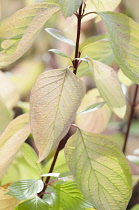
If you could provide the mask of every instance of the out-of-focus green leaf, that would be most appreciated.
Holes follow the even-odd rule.
[[[95,60],[100,61],[108,65],[112,65],[115,59],[114,56],[111,46],[108,39],[103,39],[105,40],[94,41],[96,42],[90,43],[82,48],[82,49],[81,57],[85,57],[87,56]],[[89,75],[90,73],[89,67],[87,63],[83,62],[82,62],[79,67],[77,73],[77,74],[79,77]]]
[[[59,153],[58,158],[55,165],[53,172],[56,173],[60,173],[60,177],[66,176],[70,174],[70,172],[65,159],[64,151],[62,149]],[[49,170],[53,159],[53,156],[45,166],[43,169],[43,172],[41,173],[48,173]]]
[[[44,68],[43,64],[42,63],[35,60],[25,60],[25,61],[19,64],[13,69],[12,70],[12,74],[10,78],[11,80],[15,85],[19,93],[22,98],[26,96],[30,91],[38,76],[43,72]]]
[[[62,139],[67,133],[75,117],[78,108],[85,93],[85,86],[83,82],[75,75],[68,69],[56,69],[54,70],[50,70],[43,73],[39,76],[33,88],[32,89],[30,102],[31,122],[31,128],[35,143],[39,153],[39,157],[38,162],[40,162],[48,156],[57,146]]]
[[[56,5],[57,1],[58,0],[25,0],[26,5],[28,5],[36,3],[47,3],[45,2],[51,3],[55,3]]]
[[[139,204],[135,205],[132,209],[129,210],[139,210]]]
[[[75,46],[75,44],[71,39],[64,35],[59,31],[55,29],[51,28],[46,28],[45,30],[51,35],[57,39],[65,43],[70,45]]]
[[[12,108],[15,106],[16,106],[17,103],[19,99],[19,94],[17,89],[15,85],[10,80],[6,74],[0,71],[0,98],[1,96],[5,104],[12,112]]]
[[[120,4],[121,0],[90,0],[95,7],[97,12],[100,11],[114,11],[112,10],[116,9],[116,7]]]
[[[93,76],[93,78],[100,93],[102,97],[106,102],[107,100],[107,104],[111,109],[118,117],[122,118],[125,116],[126,108],[126,103],[124,95],[120,84],[116,74],[114,70],[110,67],[100,62],[93,60],[89,58],[85,58],[89,61],[91,71]]]
[[[0,96],[0,136],[5,129],[12,119],[13,115],[12,111],[6,106],[2,98]]]
[[[115,58],[118,64],[123,72],[129,79],[138,84],[139,84],[139,67],[138,69],[139,63],[139,44],[138,46],[139,38],[138,36],[139,32],[139,25],[126,15],[120,13],[106,12],[100,12],[102,13],[98,13],[101,17],[107,29],[111,44],[114,54],[115,54]]]
[[[28,113],[29,111],[29,102],[27,102],[19,101],[17,105],[19,107],[22,109],[23,113]]]
[[[128,160],[139,166],[139,156],[131,155],[127,155],[129,156],[126,156]]]
[[[74,135],[72,135],[68,141],[65,148],[65,154],[67,163],[74,178],[79,188],[86,199],[98,210],[106,210],[110,209],[115,210],[125,210],[131,196],[132,190],[132,179],[130,169],[125,157],[118,147],[109,137],[102,135],[89,133],[78,129]]]
[[[133,84],[133,83],[129,78],[125,76],[121,70],[121,68],[118,72],[118,76],[119,80],[121,83],[127,85],[125,86],[129,86]]]
[[[111,115],[111,111],[107,105],[105,104],[102,108],[91,113],[86,113],[82,115],[77,115],[75,121],[78,127],[86,131],[95,133],[99,133],[104,131],[110,119]],[[103,101],[103,100],[100,95],[100,94],[96,88],[87,92],[84,98],[83,99],[81,104],[77,111],[77,113],[80,112],[88,106],[89,106],[94,103],[102,103]]]
[[[4,50],[0,52],[0,67],[3,67],[8,65],[12,63],[22,56],[29,48],[30,47],[45,23],[53,14],[59,10],[59,6],[57,4],[47,3],[40,3],[38,4],[33,4],[26,7],[18,11],[3,24],[0,29],[0,38],[4,40],[1,45],[2,49]]]
[[[40,163],[36,163],[38,159],[38,157],[34,150],[32,150],[34,149],[30,147],[32,146],[30,146],[26,143],[24,143],[22,147],[22,152],[25,159],[30,165],[32,167],[38,170],[38,173],[39,171],[41,175],[41,169],[42,171]]]
[[[88,207],[88,208],[93,206],[92,205],[84,199],[83,195],[82,195],[77,186],[75,183],[76,182],[69,182],[61,184],[54,185],[54,187],[56,191],[57,202],[63,209],[70,210],[72,209],[77,210],[83,210]]]
[[[18,117],[11,122],[6,129],[2,134],[0,137],[0,160],[1,158],[0,165],[0,177],[2,177],[13,160],[24,142],[26,140],[30,133],[29,116],[28,114],[25,114]]]
[[[44,186],[44,184],[42,180],[32,179],[28,179],[26,180],[21,180],[14,183],[9,186],[9,192],[7,194],[11,195],[16,198],[20,200],[23,200],[28,199],[33,196],[35,196],[37,193],[41,192]]]
[[[3,184],[16,182],[16,181],[20,180],[29,179],[39,179],[40,177],[40,171],[39,173],[38,169],[32,168],[24,158],[22,155],[21,157],[22,153],[20,150],[16,157],[10,165],[8,169],[4,175],[3,176],[0,183],[3,185]]]
[[[56,0],[58,4],[59,4],[63,14],[65,17],[72,16],[77,9],[78,9],[82,2],[82,0]]]
[[[36,197],[29,199],[23,202],[16,207],[15,210],[32,210],[30,209],[35,210],[50,210],[52,209],[48,207],[51,207],[44,201],[38,197],[36,195]]]
[[[82,49],[88,45],[93,43],[94,42],[95,42],[108,39],[108,35],[106,34],[99,34],[101,35],[93,36],[92,36],[88,38],[82,43],[80,44],[79,49],[81,52],[82,50]]]
[[[98,102],[100,103],[96,103],[91,105],[87,107],[83,110],[76,114],[78,114],[89,113],[93,111],[95,111],[101,108],[106,102]]]

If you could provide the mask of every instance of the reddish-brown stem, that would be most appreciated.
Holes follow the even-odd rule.
[[[77,36],[76,41],[75,56],[75,60],[73,62],[74,70],[74,74],[76,74],[78,66],[79,61],[77,60],[76,59],[76,58],[80,58],[79,45],[81,30],[81,25],[82,13],[82,9],[83,5],[82,3],[79,9],[79,12],[80,13],[76,14],[78,22],[77,25]]]
[[[134,114],[135,107],[136,105],[136,101],[138,90],[138,86],[137,84],[135,89],[133,101],[131,105],[131,109],[128,121],[127,128],[125,135],[125,139],[123,149],[123,153],[125,153],[128,139],[131,125]]]
[[[52,173],[55,165],[56,163],[57,158],[60,151],[62,147],[63,143],[65,139],[64,137],[63,139],[59,144],[53,159],[53,161],[51,165],[50,169],[48,173]],[[41,198],[43,198],[46,188],[47,190],[48,183],[50,179],[50,177],[49,175],[46,179],[43,190],[37,195]]]

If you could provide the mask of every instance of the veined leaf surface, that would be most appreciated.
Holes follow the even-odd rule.
[[[23,114],[12,121],[5,130],[0,137],[0,160],[1,158],[0,165],[0,177],[3,176],[3,175],[15,157],[20,148],[29,135],[30,134],[29,115],[27,114]]]
[[[132,180],[130,170],[126,159],[118,147],[109,137],[102,135],[89,133],[81,130],[77,130],[77,131],[68,141],[65,148],[65,152],[67,163],[74,178],[79,188],[86,199],[91,202],[94,207],[98,210],[125,210],[130,198],[132,190]]]
[[[4,40],[1,44],[2,49],[3,47],[3,51],[0,52],[0,67],[3,67],[7,65],[12,63],[22,56],[29,48],[30,47],[45,23],[53,14],[59,10],[59,6],[57,4],[47,3],[39,3],[41,4],[36,4],[30,5],[18,11],[4,23],[0,29],[0,38]]]
[[[46,209],[47,210],[51,210],[51,208],[45,201],[41,199],[37,196],[36,197],[29,199],[23,202],[16,207],[15,210],[32,210],[30,209],[35,210],[42,210]]]
[[[89,60],[91,71],[97,87],[102,97],[107,103],[107,104],[118,117],[123,118],[125,114],[126,110],[126,103],[125,99],[120,83],[116,74],[114,70],[110,67],[100,62],[87,58],[87,60]]]
[[[66,17],[70,16],[74,14],[74,11],[75,13],[77,9],[78,9],[82,2],[82,0],[56,0],[58,4],[59,4],[61,9],[64,16]]]
[[[102,108],[93,112],[89,113],[87,113],[76,115],[75,122],[79,128],[80,128],[86,131],[96,133],[100,133],[104,131],[110,119],[111,115],[111,111],[107,105],[106,103]],[[79,112],[79,113],[88,106],[94,103],[104,102],[100,95],[99,91],[95,88],[91,90],[87,92],[81,103],[80,107],[78,108],[77,113]]]
[[[20,180],[14,183],[9,186],[9,192],[7,194],[11,195],[20,200],[22,200],[29,199],[29,198],[34,196],[38,193],[41,192],[44,186],[44,184],[42,180],[34,179],[29,179],[25,180]]]
[[[56,201],[63,209],[70,210],[72,209],[77,210],[85,210],[85,209],[90,207],[91,209],[92,205],[88,202],[87,202],[83,196],[78,188],[78,187],[74,181],[68,181],[70,182],[54,185],[54,187],[56,191]]]
[[[85,87],[82,81],[77,77],[68,69],[57,69],[55,70],[50,70],[43,73],[39,76],[32,90],[30,103],[31,111],[31,128],[35,143],[39,152],[39,162],[43,160],[53,149],[57,147],[58,144],[66,134],[68,131],[72,122],[74,119],[77,109],[80,104],[83,97],[85,93]]]
[[[102,13],[98,13],[101,17],[107,29],[111,44],[114,54],[115,54],[115,58],[118,64],[123,72],[129,79],[138,84],[139,84],[139,67],[138,69],[139,63],[139,36],[138,38],[139,30],[139,25],[130,18],[123,14],[119,13],[105,12],[100,12]]]

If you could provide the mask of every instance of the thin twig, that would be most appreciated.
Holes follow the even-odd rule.
[[[126,147],[129,135],[131,125],[134,114],[135,107],[136,105],[136,101],[138,90],[138,86],[137,84],[135,90],[134,94],[133,103],[131,105],[131,109],[128,121],[127,129],[125,135],[125,139],[123,148],[123,152],[125,155]]]
[[[83,4],[82,3],[79,9],[79,14],[77,16],[78,21],[77,26],[77,34],[76,43],[75,54],[75,58],[80,58],[79,48],[79,44],[81,31],[81,27],[82,13],[82,8]],[[74,60],[73,63],[74,68],[74,72],[72,73],[76,74],[78,66],[79,61],[78,60]]]

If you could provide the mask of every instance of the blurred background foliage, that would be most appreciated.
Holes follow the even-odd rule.
[[[59,41],[50,36],[45,30],[43,30],[36,39],[32,46],[22,57],[12,64],[0,70],[0,134],[4,131],[6,127],[13,118],[23,113],[29,112],[29,97],[31,89],[36,79],[42,72],[50,69],[65,68],[71,65],[71,60],[47,51],[54,48],[62,51],[73,59],[74,55],[74,47]],[[92,15],[91,15],[82,22],[81,44],[80,49],[83,58],[87,55],[108,65],[113,67],[118,74],[119,79],[121,83],[127,100],[128,108],[125,118],[122,120],[112,114],[107,105],[87,116],[85,113],[83,117],[77,117],[76,121],[80,126],[81,128],[88,129],[92,132],[100,132],[110,136],[119,146],[122,149],[127,122],[130,110],[130,104],[132,103],[135,86],[132,82],[123,75],[115,61],[114,57],[106,32],[106,30],[102,22],[95,23],[95,19],[92,19]],[[135,187],[139,179],[139,153],[135,153],[134,151],[139,148],[139,93],[136,102],[136,108],[128,142],[126,151],[126,155],[129,155],[129,162],[131,166],[131,170],[133,175],[133,182]],[[1,180],[1,184],[5,184],[9,182],[13,182],[21,179],[38,178],[39,175],[37,171],[29,165],[20,151],[6,173]],[[44,28],[54,28],[61,31],[75,42],[76,38],[76,18],[74,15],[65,19],[61,13],[56,13],[47,22]],[[49,0],[1,0],[1,14],[0,25],[2,25],[6,19],[20,9],[30,4],[41,2],[49,2]],[[96,103],[101,101],[101,98],[95,89],[95,85],[89,73],[89,69],[86,63],[82,62],[78,70],[77,74],[86,84],[88,90],[94,89],[91,96],[90,91],[87,97],[86,104],[83,104],[82,107],[89,105],[89,101]],[[139,23],[139,0],[123,0],[115,11],[123,13],[134,19],[135,21]],[[54,172],[58,172],[65,176],[69,174],[65,161],[63,152],[62,150]],[[43,173],[47,173],[51,160],[52,155],[43,162]],[[35,146],[31,135],[27,141],[35,150]],[[137,203],[139,203],[139,186],[137,192],[138,197],[135,197]],[[89,5],[87,11],[91,10]],[[51,0],[51,2],[55,2],[57,0]],[[49,161],[48,165],[45,164]],[[87,123],[88,119],[89,125]]]

